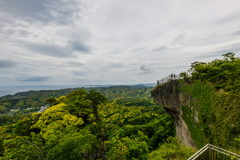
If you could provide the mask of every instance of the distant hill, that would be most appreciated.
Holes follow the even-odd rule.
[[[8,95],[1,97],[0,98],[0,106],[2,106],[9,109],[22,109],[39,107],[43,106],[47,104],[46,100],[49,98],[56,98],[70,93],[74,90],[79,89],[81,88],[66,88],[68,89],[50,90],[30,91],[24,92],[20,92],[13,95]],[[125,86],[119,86],[99,87],[95,87],[83,88],[86,90],[94,89],[100,92],[110,100],[122,98],[129,98],[133,99],[136,98],[149,97],[150,99],[150,91],[153,87],[148,87],[143,84],[137,84],[139,85]],[[152,84],[147,84],[148,86],[152,86]]]

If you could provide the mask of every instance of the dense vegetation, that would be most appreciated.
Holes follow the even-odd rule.
[[[223,148],[230,149],[234,149],[238,150],[239,146],[240,126],[239,124],[240,120],[240,58],[234,57],[236,55],[233,53],[228,53],[223,55],[223,59],[217,59],[209,63],[197,62],[192,63],[192,68],[187,72],[182,72],[181,74],[184,78],[183,86],[182,90],[187,94],[194,98],[190,105],[182,106],[183,112],[183,117],[188,126],[192,137],[199,149],[201,147],[207,143],[211,143]],[[194,115],[198,112],[199,123],[194,120]]]
[[[8,95],[1,97],[0,98],[0,114],[2,114],[6,113],[10,111],[10,109],[22,109],[39,107],[44,106],[48,104],[47,101],[50,98],[56,98],[61,96],[66,95],[77,89],[81,89],[79,88],[67,88],[69,89],[54,90],[50,90],[32,91],[16,93],[15,95]],[[105,87],[89,88],[85,88],[85,90],[87,90],[94,89],[101,93],[110,101],[117,98],[123,98],[123,97],[127,99],[137,99],[145,97],[150,98],[150,92],[151,88],[149,87],[145,87],[140,85],[138,86],[119,86]]]
[[[51,107],[41,113],[26,114],[10,116],[0,116],[4,122],[1,121],[0,134],[0,156],[3,159],[112,159],[150,159],[154,160],[159,159],[179,159],[179,157],[186,159],[194,152],[190,149],[183,147],[177,139],[172,137],[175,135],[173,120],[165,111],[161,106],[157,106],[150,97],[150,90],[153,88],[141,87],[132,87],[120,86],[116,87],[99,88],[103,95],[95,90],[89,90],[79,89],[58,98],[51,96],[47,99]],[[23,99],[28,99],[33,97],[28,97],[21,93]],[[18,97],[8,97],[8,100],[13,100]]]

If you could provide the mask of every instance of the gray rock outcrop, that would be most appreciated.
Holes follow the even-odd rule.
[[[181,86],[181,85],[178,80],[169,80],[169,81],[165,83],[160,86],[155,87],[151,92],[151,95],[155,101],[155,103],[161,106],[163,106],[167,113],[174,118],[176,130],[176,137],[178,137],[181,139],[182,143],[190,147],[194,147],[195,148],[196,146],[194,142],[191,137],[191,135],[188,129],[188,127],[182,117],[183,112],[182,111],[182,105],[184,105],[189,104],[192,99],[190,96],[185,97],[185,96],[184,92],[180,92],[179,90]],[[198,119],[196,116],[196,120]]]

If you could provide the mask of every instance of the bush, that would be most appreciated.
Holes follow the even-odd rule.
[[[195,153],[196,152],[195,149],[192,149],[183,145],[182,145],[180,140],[174,137],[168,137],[164,143],[164,144],[161,145],[160,148],[154,151],[149,154],[149,160],[185,160]]]

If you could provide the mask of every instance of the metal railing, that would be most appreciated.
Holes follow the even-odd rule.
[[[160,85],[158,84],[162,84],[169,81],[169,80],[178,79],[182,79],[182,77],[181,77],[177,74],[172,74],[170,75],[169,75],[159,80],[157,80],[157,84]]]
[[[189,158],[187,159],[190,160],[240,160],[240,155],[238,155],[229,151],[223,149],[219,147],[209,144],[207,144],[201,149],[199,151]]]

